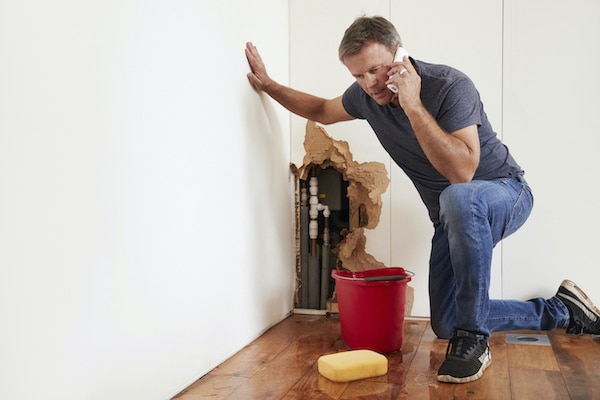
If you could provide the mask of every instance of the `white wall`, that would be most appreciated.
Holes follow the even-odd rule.
[[[151,0],[71,1],[9,0],[0,2],[0,356],[0,399],[167,399],[252,340],[291,311],[293,290],[292,203],[289,175],[289,131],[287,114],[253,91],[246,80],[245,40],[254,40],[270,60],[270,71],[285,83],[288,70],[288,4],[278,0],[220,2]]]
[[[339,96],[352,81],[352,77],[337,59],[337,47],[345,29],[359,14],[383,15],[396,24],[405,46],[415,58],[455,66],[467,73],[478,87],[493,126],[524,169],[536,197],[534,212],[524,228],[497,247],[494,256],[491,297],[525,299],[536,296],[552,296],[563,278],[576,279],[596,302],[600,304],[600,288],[592,284],[600,278],[594,255],[595,229],[600,217],[595,211],[600,192],[594,178],[600,167],[597,156],[599,123],[595,116],[600,79],[592,67],[600,62],[600,49],[596,42],[600,34],[600,3],[593,0],[577,0],[566,6],[558,1],[468,0],[425,0],[417,2],[405,0],[347,1],[290,0],[291,22],[291,82],[294,87],[328,98]],[[356,159],[363,161],[377,160],[386,163],[392,182],[383,197],[382,221],[376,229],[368,232],[367,250],[386,264],[403,266],[417,273],[411,284],[415,289],[414,315],[429,315],[427,288],[429,251],[432,229],[424,208],[413,186],[383,151],[369,126],[361,120],[325,127],[334,138],[347,140]],[[299,162],[303,154],[304,121],[296,116],[292,121],[292,161]]]
[[[597,176],[600,171],[600,159],[597,152],[600,147],[600,121],[598,117],[600,76],[596,71],[600,61],[600,47],[597,43],[600,33],[600,2],[593,0],[576,0],[566,4],[555,1],[524,1],[505,0],[505,18],[507,22],[504,37],[505,48],[504,69],[504,137],[524,165],[527,179],[534,189],[535,205],[532,215],[520,234],[507,240],[504,247],[505,273],[503,277],[506,296],[534,296],[552,294],[560,280],[566,277],[576,281],[592,298],[596,303],[600,305],[600,271],[596,252],[600,214],[597,210],[600,193]]]

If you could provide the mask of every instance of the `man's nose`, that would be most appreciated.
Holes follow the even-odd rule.
[[[368,74],[366,78],[366,83],[368,88],[376,86],[377,82],[377,78],[375,74]]]

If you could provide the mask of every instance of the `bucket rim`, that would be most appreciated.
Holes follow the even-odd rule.
[[[333,270],[331,274],[332,277],[337,280],[341,280],[351,282],[364,282],[369,284],[378,283],[403,282],[407,282],[411,281],[411,278],[415,276],[414,272],[407,270],[402,267],[386,267],[383,268],[361,271]]]

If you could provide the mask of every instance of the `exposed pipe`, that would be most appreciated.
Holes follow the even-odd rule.
[[[300,257],[301,279],[301,304],[302,308],[309,308],[309,270],[308,266],[309,244],[309,235],[308,231],[309,219],[309,212],[307,188],[301,188],[300,203]]]
[[[309,191],[310,197],[309,201],[310,207],[309,213],[310,217],[309,230],[309,235],[311,243],[311,255],[316,257],[316,243],[318,236],[318,210],[317,208],[319,203],[318,198],[318,180],[315,175],[309,179]]]
[[[308,229],[310,242],[310,253],[308,257],[308,279],[309,283],[308,290],[309,308],[318,309],[320,304],[319,298],[320,294],[320,276],[319,259],[317,254],[318,222],[318,212],[317,208],[318,204],[318,181],[316,175],[316,170],[313,166],[312,173],[313,176],[309,178],[309,192],[310,196],[309,201],[309,214],[310,220]]]
[[[320,309],[326,309],[327,305],[327,301],[329,292],[329,263],[330,247],[329,222],[330,210],[326,205],[323,211],[324,219],[324,225],[323,238],[321,266],[321,282],[320,305]]]
[[[320,276],[321,274],[320,269],[319,254],[320,252],[318,247],[316,247],[316,255],[308,254],[308,275],[309,279],[308,292],[308,308],[313,309],[319,309],[320,303]]]
[[[328,265],[329,263],[329,217],[331,213],[328,206],[320,203],[318,199],[318,181],[315,170],[313,168],[312,175],[309,180],[309,192],[310,196],[309,203],[309,214],[310,220],[308,229],[310,242],[310,254],[308,258],[308,290],[309,308],[318,308],[325,309],[329,287]],[[321,251],[317,248],[318,230],[318,212],[322,212],[325,219],[325,226],[323,236],[323,245]],[[321,258],[321,265],[319,269],[319,258]],[[321,252],[321,257],[318,256]]]

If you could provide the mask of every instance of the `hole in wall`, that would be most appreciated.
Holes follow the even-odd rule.
[[[312,309],[325,309],[327,300],[332,296],[333,282],[330,275],[333,268],[342,268],[357,271],[386,267],[366,251],[366,238],[364,230],[376,228],[381,215],[382,201],[381,196],[387,189],[389,182],[385,165],[378,162],[367,162],[361,163],[354,161],[347,142],[334,139],[327,134],[324,128],[311,121],[307,121],[304,147],[306,151],[301,168],[290,166],[296,177],[296,195],[297,287],[295,299],[296,307]],[[310,216],[311,204],[313,209],[318,206],[318,217]],[[310,239],[310,232],[315,220],[319,226]],[[311,182],[315,182],[316,190]]]

